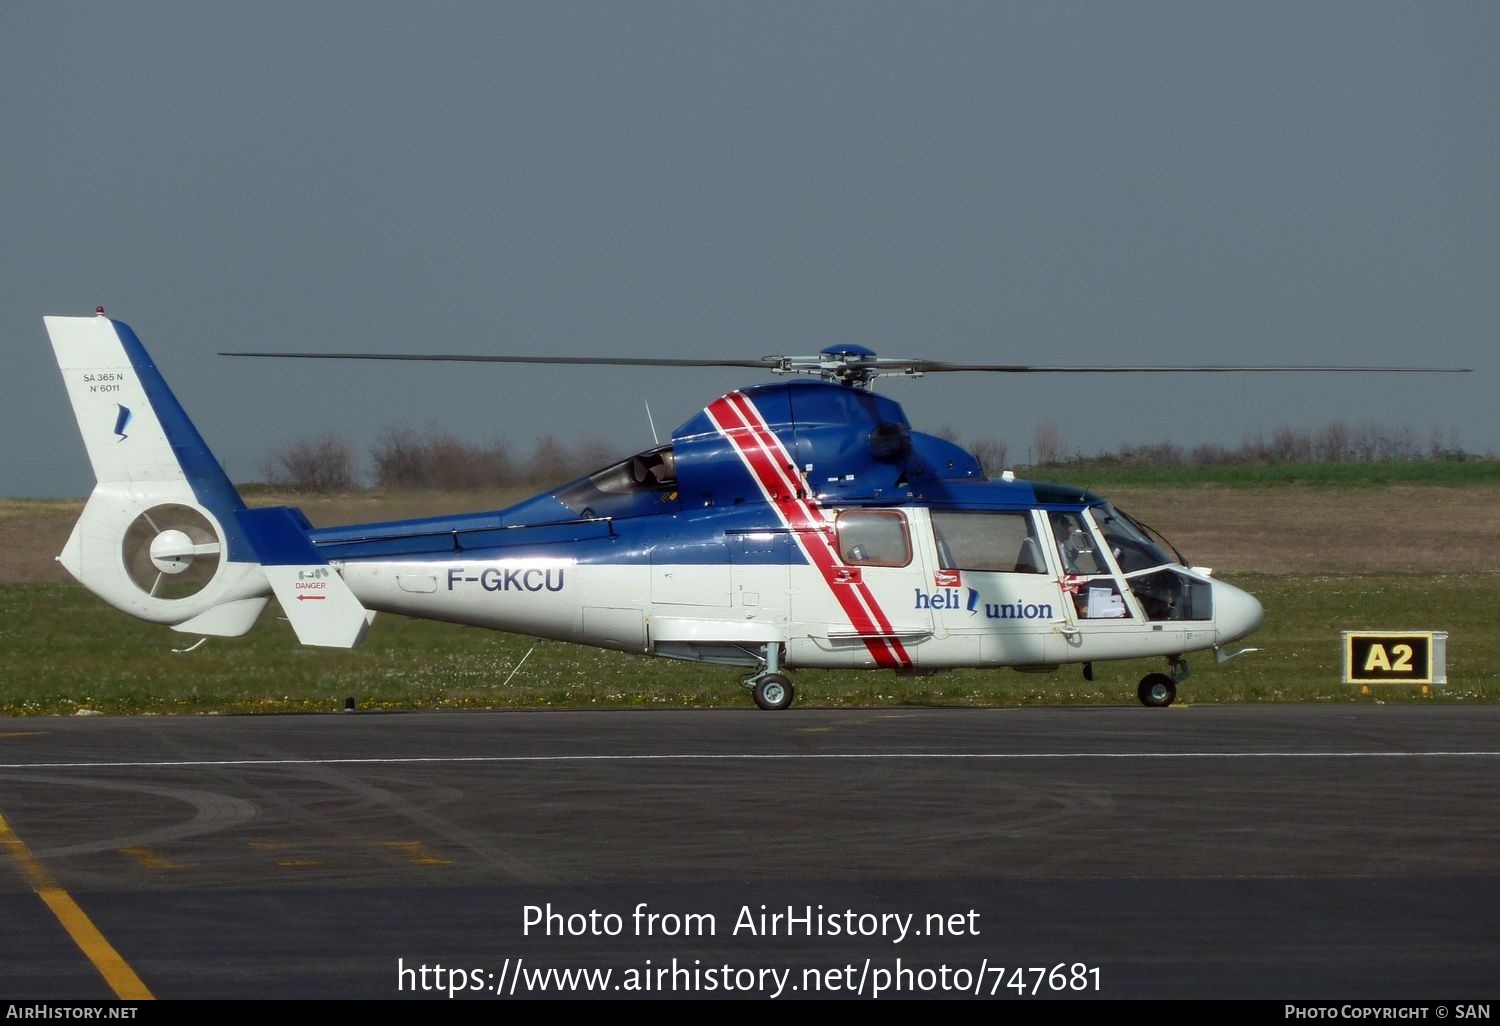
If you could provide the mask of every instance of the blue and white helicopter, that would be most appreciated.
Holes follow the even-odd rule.
[[[869,390],[876,377],[962,370],[1017,372],[1078,370],[882,358],[857,345],[829,347],[816,356],[726,361],[296,353],[255,355],[746,367],[812,377],[775,380],[721,395],[659,445],[500,511],[316,529],[297,508],[247,508],[132,330],[99,310],[95,316],[44,318],[98,483],[58,560],[92,592],[125,613],[199,636],[241,636],[250,630],[274,595],[303,645],[350,647],[362,640],[377,610],[631,652],[747,668],[743,682],[763,710],[793,703],[792,668],[880,668],[918,675],[965,666],[1049,670],[1068,664],[1159,656],[1168,668],[1141,679],[1137,695],[1145,706],[1167,707],[1187,673],[1186,654],[1211,650],[1220,662],[1264,621],[1262,606],[1253,596],[1186,563],[1169,544],[1100,497],[1072,487],[985,476],[975,456],[945,439],[912,430],[899,404]],[[1088,368],[1156,372],[1294,368]]]

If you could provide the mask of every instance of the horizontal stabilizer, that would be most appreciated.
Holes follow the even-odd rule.
[[[374,615],[367,611],[342,578],[315,549],[305,532],[311,527],[299,511],[285,507],[240,510],[236,517],[261,563],[264,574],[302,644],[330,647],[352,647],[362,640]]]

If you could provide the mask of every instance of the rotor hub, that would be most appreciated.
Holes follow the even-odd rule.
[[[191,537],[181,530],[169,529],[161,532],[151,541],[149,549],[150,558],[154,566],[163,573],[176,574],[183,572],[192,564],[195,553],[194,543]]]

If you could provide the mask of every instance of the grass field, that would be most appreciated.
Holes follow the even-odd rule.
[[[1211,485],[1255,490],[1272,485],[1334,486],[1358,489],[1396,485],[1449,486],[1500,485],[1500,460],[1472,458],[1463,460],[1406,460],[1355,462],[1265,464],[1261,463],[1229,463],[1217,467],[1130,465],[1114,460],[1078,460],[1056,468],[1048,468],[1046,473],[1061,475],[1064,480],[1083,482],[1107,482],[1110,486],[1137,485],[1180,487]]]
[[[1500,698],[1500,486],[1482,480],[1457,484],[1239,486],[1212,482],[1172,486],[1100,482],[1094,488],[1166,534],[1189,556],[1258,596],[1268,610],[1265,627],[1246,642],[1262,650],[1218,667],[1207,653],[1189,659],[1195,673],[1179,688],[1179,702],[1494,702]],[[332,711],[352,697],[360,709],[752,706],[733,669],[652,659],[390,616],[379,616],[365,645],[350,652],[302,648],[272,609],[249,636],[211,640],[190,654],[173,652],[196,639],[119,615],[72,582],[53,563],[80,504],[64,502],[0,502],[0,713],[14,715],[145,712],[164,713]],[[927,677],[899,677],[888,672],[798,672],[799,706],[1135,704],[1135,681],[1162,664],[1149,660],[1097,665],[1092,683],[1074,666],[1049,674],[967,670]],[[1416,686],[1381,685],[1368,694],[1341,682],[1340,632],[1347,629],[1447,630],[1449,683],[1424,692]],[[344,522],[502,505],[505,496],[383,498],[364,495],[304,504],[315,523]]]

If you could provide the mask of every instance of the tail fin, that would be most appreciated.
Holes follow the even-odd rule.
[[[102,315],[95,317],[44,317],[97,483],[58,561],[87,588],[121,611],[189,633],[235,637],[251,629],[274,591],[303,643],[347,647],[361,640],[371,616],[307,540],[307,522],[295,510],[249,510],[129,326]],[[296,587],[299,572],[321,586],[316,602]]]

